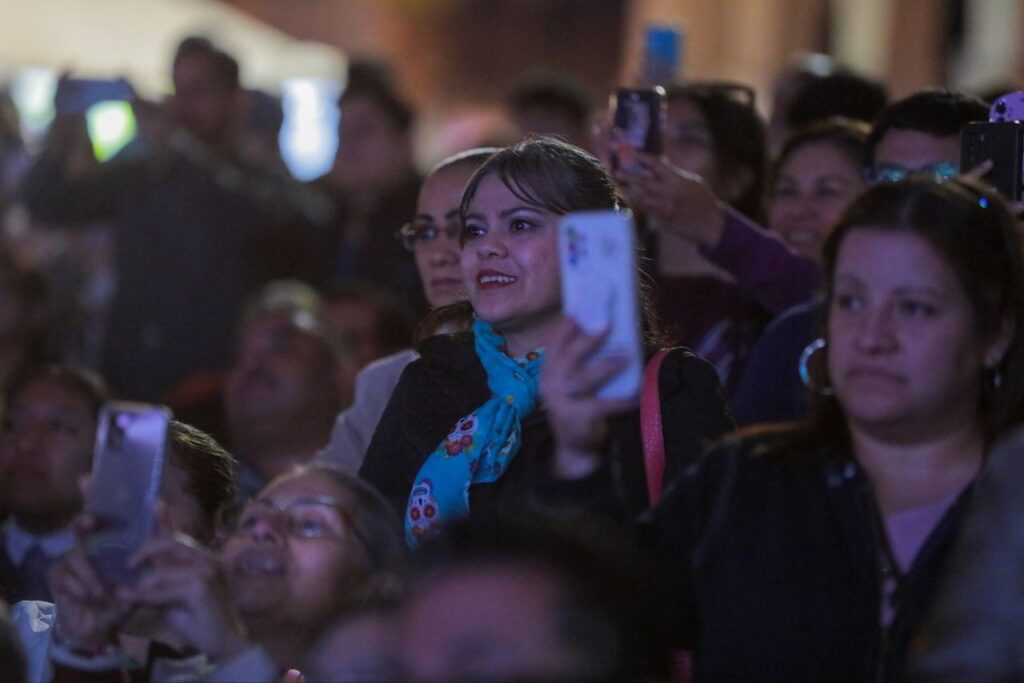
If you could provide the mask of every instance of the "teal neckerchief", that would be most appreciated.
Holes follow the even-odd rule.
[[[514,359],[505,354],[505,339],[488,323],[476,318],[473,327],[476,353],[486,372],[491,396],[483,405],[458,421],[451,432],[427,458],[417,473],[409,498],[404,522],[407,543],[411,548],[435,533],[443,523],[469,515],[469,489],[472,484],[493,482],[501,477],[520,447],[521,420],[531,414],[535,407],[539,392],[538,385],[543,359],[543,350],[533,351]]]

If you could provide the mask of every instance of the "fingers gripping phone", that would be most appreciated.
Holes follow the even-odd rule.
[[[563,217],[559,227],[559,249],[563,311],[575,319],[584,332],[593,335],[609,330],[608,337],[593,360],[619,355],[628,359],[627,366],[597,392],[600,398],[632,398],[638,396],[641,388],[643,371],[643,353],[640,309],[639,276],[635,231],[631,213],[623,211],[573,212]]]
[[[96,519],[96,528],[83,538],[86,552],[101,579],[110,584],[124,583],[135,578],[136,574],[128,565],[129,559],[152,533],[156,522],[156,510],[167,444],[168,427],[171,417],[170,411],[162,406],[123,402],[107,402],[100,413],[90,488],[84,509]]]
[[[971,123],[964,127],[961,133],[961,171],[968,171],[986,161],[992,161],[992,168],[982,178],[992,185],[1005,197],[1018,202],[1024,195],[1024,92],[1014,92],[999,98],[991,107],[989,121]]]

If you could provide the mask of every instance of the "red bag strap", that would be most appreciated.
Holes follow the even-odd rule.
[[[641,431],[646,477],[650,502],[652,506],[661,498],[665,464],[665,453],[662,423],[659,379],[661,366],[670,349],[659,349],[647,362],[644,374],[640,408]]]

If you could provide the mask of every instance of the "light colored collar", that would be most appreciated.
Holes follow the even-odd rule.
[[[47,557],[54,560],[69,551],[74,546],[74,533],[70,526],[42,535],[33,534],[18,525],[12,517],[4,523],[3,529],[7,554],[15,565],[20,565],[33,545],[39,545]]]

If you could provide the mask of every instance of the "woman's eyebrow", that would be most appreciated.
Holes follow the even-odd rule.
[[[504,219],[511,215],[522,211],[526,211],[538,214],[541,213],[541,209],[527,205],[520,205],[505,209],[499,212],[499,217]]]

